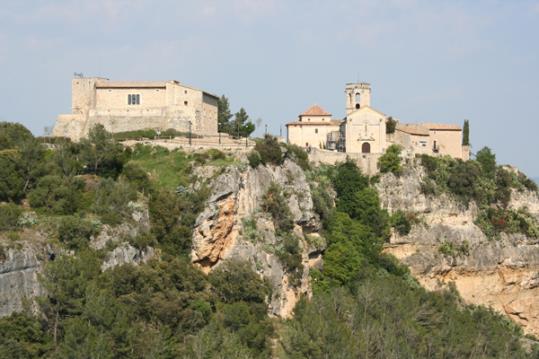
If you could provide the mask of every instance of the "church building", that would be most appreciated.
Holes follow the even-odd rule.
[[[363,83],[350,83],[345,86],[346,115],[343,120],[332,119],[330,114],[318,106],[313,107],[299,116],[299,120],[287,124],[288,132],[288,142],[296,145],[305,147],[344,152],[348,154],[378,155],[383,154],[390,145],[397,144],[409,155],[420,154],[427,154],[435,156],[448,155],[452,157],[467,160],[469,156],[469,147],[462,145],[462,127],[452,124],[428,123],[403,124],[371,106],[371,84]],[[321,118],[328,120],[322,123]],[[319,117],[313,116],[315,112]]]

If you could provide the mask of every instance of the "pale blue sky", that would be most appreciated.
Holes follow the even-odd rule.
[[[317,1],[284,0],[176,1],[110,0],[74,1],[4,0],[0,9],[0,119],[21,122],[37,134],[53,124],[57,114],[70,112],[70,81],[74,72],[125,80],[175,79],[217,94],[227,94],[235,111],[242,105],[253,118],[262,118],[272,132],[278,135],[280,125],[293,119],[311,104],[318,103],[339,118],[344,115],[344,83],[358,80],[370,82],[373,88],[373,107],[407,122],[437,121],[461,124],[464,117],[471,120],[471,140],[475,151],[486,144],[494,149],[500,162],[515,164],[531,175],[539,176],[539,48],[539,0],[487,1],[462,0],[442,1],[399,0]]]

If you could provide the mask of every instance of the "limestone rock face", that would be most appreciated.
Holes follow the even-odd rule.
[[[539,241],[519,234],[503,235],[498,240],[488,239],[473,222],[478,210],[472,205],[468,209],[447,196],[431,197],[422,194],[420,188],[421,179],[424,174],[421,167],[414,167],[407,170],[403,176],[397,178],[391,174],[384,175],[377,186],[383,206],[391,212],[399,209],[408,212],[414,212],[418,217],[420,223],[413,226],[409,235],[403,236],[393,235],[385,251],[394,255],[410,267],[412,274],[428,289],[435,290],[453,282],[464,300],[469,303],[487,305],[508,316],[523,327],[526,332],[539,335]],[[512,195],[511,208],[527,207],[531,214],[539,218],[539,199],[536,193],[515,191]],[[442,246],[451,247],[449,251],[439,251]]]
[[[0,254],[0,317],[10,315],[11,313],[21,311],[28,305],[30,310],[35,310],[35,304],[31,299],[44,293],[43,289],[38,280],[38,275],[42,268],[43,260],[48,257],[46,249],[38,244],[32,244],[25,242],[18,248],[3,248]]]
[[[108,254],[101,267],[103,271],[120,265],[127,264],[138,264],[145,263],[154,257],[155,251],[152,247],[148,247],[140,250],[132,246],[128,243],[124,242],[109,253]]]
[[[205,272],[209,272],[228,260],[241,260],[250,262],[254,270],[271,283],[273,290],[270,306],[271,314],[284,317],[290,316],[294,307],[301,295],[310,295],[309,268],[320,256],[320,249],[309,246],[306,234],[316,235],[320,228],[320,221],[313,209],[310,187],[301,168],[287,159],[282,166],[259,166],[255,169],[232,166],[212,182],[212,193],[204,210],[197,219],[193,235],[192,261],[201,267]],[[260,210],[262,198],[272,183],[277,183],[282,188],[295,224],[294,233],[299,238],[302,251],[303,274],[299,282],[292,284],[293,279],[286,271],[276,254],[280,244],[271,217]]]

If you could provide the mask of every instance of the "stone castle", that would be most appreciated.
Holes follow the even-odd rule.
[[[436,156],[441,155],[448,155],[452,157],[465,160],[469,159],[469,147],[462,145],[462,129],[459,125],[434,123],[404,124],[371,107],[371,86],[367,83],[348,83],[345,88],[346,116],[343,120],[332,118],[331,114],[316,104],[299,115],[297,120],[287,123],[288,142],[307,148],[315,148],[323,150],[342,152],[348,154],[361,154],[363,159],[369,156],[382,154],[392,144],[399,144],[408,155],[427,154]],[[390,126],[390,121],[394,121],[394,129],[388,130]]]
[[[209,93],[183,84],[177,81],[154,81],[148,82],[126,81],[112,81],[106,78],[90,77],[75,77],[72,81],[72,113],[59,115],[53,130],[53,136],[59,136],[68,137],[76,141],[86,136],[90,128],[97,124],[102,124],[109,132],[120,132],[147,129],[173,129],[184,132],[190,131],[196,134],[205,135],[214,135],[218,134],[217,121],[217,109],[218,97]]]

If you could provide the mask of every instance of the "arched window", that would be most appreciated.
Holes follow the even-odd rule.
[[[370,144],[368,142],[364,142],[362,145],[362,153],[370,153]]]
[[[355,95],[355,108],[358,109],[360,108],[360,103],[361,95],[358,91]]]

